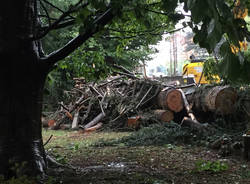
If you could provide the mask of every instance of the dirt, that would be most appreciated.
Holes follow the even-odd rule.
[[[46,147],[49,153],[54,155],[57,161],[65,164],[68,167],[57,167],[48,169],[48,174],[55,183],[72,184],[108,184],[112,183],[131,184],[192,184],[201,184],[205,183],[212,184],[245,184],[250,183],[250,163],[242,158],[242,151],[226,157],[222,157],[217,150],[212,150],[206,147],[186,145],[176,145],[168,144],[161,146],[138,146],[128,147],[123,144],[119,144],[115,146],[104,146],[100,147],[92,146],[94,142],[105,139],[109,140],[118,138],[129,135],[129,133],[94,133],[86,135],[73,132],[66,132],[55,136]],[[50,131],[51,132],[44,132],[44,140],[46,141],[50,134],[58,134]]]

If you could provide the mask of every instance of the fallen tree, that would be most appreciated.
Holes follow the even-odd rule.
[[[204,86],[206,87],[195,88],[195,90],[191,93],[187,95],[186,95],[188,100],[191,105],[192,103],[192,108],[194,111],[213,112],[215,113],[224,115],[232,113],[235,111],[235,106],[237,99],[237,94],[236,90],[232,87],[228,86]]]

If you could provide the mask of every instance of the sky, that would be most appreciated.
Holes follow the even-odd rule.
[[[167,36],[169,36],[169,34],[165,34],[167,35],[164,35],[162,41],[161,40],[158,44],[154,46],[159,52],[153,55],[152,56],[153,59],[149,61],[146,62],[146,67],[147,73],[149,73],[148,71],[151,69],[155,68],[157,66],[162,65],[167,67],[167,61],[170,61],[170,42],[166,40]],[[181,42],[181,40],[177,38],[177,63],[179,60],[183,60],[185,59],[180,56],[184,53],[183,52],[184,47],[182,45],[184,44],[179,42]],[[185,32],[191,32],[191,30],[190,28],[186,28],[182,31],[178,31],[177,34],[179,34],[185,36]],[[188,21],[188,17],[182,21],[178,23],[175,27],[175,29],[179,29],[179,28],[183,27],[182,22]],[[182,7],[178,7],[178,10],[182,12],[183,14],[190,15],[190,13],[187,13],[183,11]]]
[[[166,36],[167,35],[165,35],[162,41],[160,41],[157,45],[153,46],[155,48],[160,52],[155,54],[153,56],[152,54],[153,60],[151,60],[147,62],[147,66],[148,68],[152,68],[156,66],[157,65],[161,65],[165,66],[166,64],[166,60],[169,60],[170,56],[169,57],[170,47],[170,42],[165,40]]]
[[[164,35],[162,41],[161,41],[156,45],[154,46],[159,52],[153,55],[152,56],[153,59],[149,61],[146,62],[146,69],[148,74],[149,72],[149,70],[155,68],[160,65],[164,66],[167,68],[169,67],[170,55],[170,44],[171,44],[169,40],[166,40],[166,37],[170,35]],[[182,35],[181,36],[177,37],[177,64],[187,59],[183,57],[184,52],[183,40],[182,36],[185,37],[185,32],[181,31],[177,32],[176,34]],[[179,72],[181,72],[180,70]]]

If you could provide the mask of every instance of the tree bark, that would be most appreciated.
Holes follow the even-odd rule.
[[[89,38],[99,31],[101,27],[105,26],[108,22],[112,20],[115,15],[113,10],[109,8],[101,15],[96,17],[91,26],[84,33],[77,36],[60,49],[45,56],[42,49],[40,37],[42,32],[38,29],[41,28],[40,21],[38,17],[38,0],[9,0],[1,2],[0,11],[0,57],[1,61],[0,74],[0,83],[1,87],[0,94],[0,164],[0,173],[7,177],[11,177],[17,174],[10,169],[13,165],[26,163],[25,168],[21,168],[24,174],[31,176],[43,175],[47,169],[46,158],[42,140],[41,127],[42,98],[45,79],[49,71],[54,67],[53,65],[60,60],[65,58]]]
[[[0,56],[2,65],[0,68],[0,83],[1,87],[0,94],[0,164],[0,173],[7,178],[17,175],[10,167],[19,164],[22,173],[31,176],[41,176],[45,173],[47,166],[45,153],[42,140],[41,127],[42,98],[44,83],[47,72],[47,68],[38,62],[39,55],[41,54],[38,41],[32,41],[28,39],[29,35],[33,33],[36,21],[35,16],[36,1],[28,0],[22,0],[18,1],[10,0],[8,1],[3,1],[0,7]]]
[[[227,86],[215,86],[211,87],[209,86],[205,88],[197,88],[194,93],[188,95],[187,98],[189,102],[193,105],[192,109],[195,111],[212,112],[225,115],[228,114],[232,113],[235,109],[235,105],[237,100],[237,94],[233,87]]]

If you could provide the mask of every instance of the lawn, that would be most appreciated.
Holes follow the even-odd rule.
[[[43,129],[44,143],[48,140],[51,135],[53,135],[51,139],[45,147],[49,154],[53,156],[57,162],[64,164],[65,167],[50,168],[48,173],[54,182],[68,184],[72,183],[77,184],[93,183],[94,184],[116,183],[151,184],[176,183],[188,184],[208,183],[213,184],[228,183],[237,184],[250,183],[250,164],[242,159],[240,155],[237,156],[233,155],[226,157],[221,157],[217,151],[208,148],[204,146],[198,146],[187,144],[176,144],[146,145],[140,144],[132,146],[120,141],[132,136],[132,132],[98,132],[87,134],[83,134],[76,131],[68,131],[58,130],[56,131]]]

